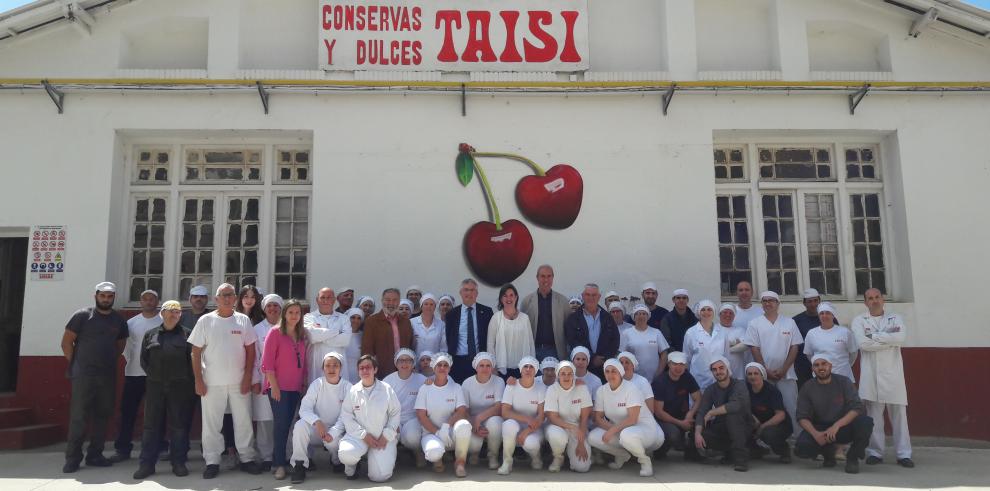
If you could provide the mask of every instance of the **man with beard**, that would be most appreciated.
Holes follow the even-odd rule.
[[[190,289],[189,294],[189,298],[190,310],[183,313],[180,319],[180,325],[191,330],[193,329],[200,318],[211,311],[207,307],[209,291],[206,286],[198,285]]]
[[[748,444],[751,433],[752,421],[749,394],[745,382],[732,377],[728,360],[720,356],[712,361],[710,369],[715,380],[705,391],[698,406],[695,423],[695,444],[699,451],[703,449],[712,449],[726,452],[725,461],[732,461],[735,471],[744,472],[748,471],[748,461],[749,455]]]
[[[821,303],[821,294],[814,288],[805,289],[802,295],[802,302],[806,310],[797,314],[792,317],[801,333],[802,338],[806,338],[809,331],[821,325],[818,315],[818,307]],[[803,343],[798,346],[798,350],[794,365],[796,376],[799,389],[806,382],[813,378],[811,363],[804,351],[805,347]]]
[[[676,351],[684,351],[683,346],[684,337],[688,329],[689,329],[699,322],[694,313],[688,305],[689,299],[689,292],[685,289],[678,289],[673,292],[672,299],[675,308],[667,314],[662,320],[660,330],[666,337],[671,350]]]
[[[382,294],[382,309],[365,320],[364,332],[361,343],[361,355],[374,355],[380,366],[377,375],[380,379],[395,371],[394,356],[402,348],[412,348],[413,332],[411,324],[408,318],[398,315],[398,307],[400,299],[400,291],[396,288],[386,288]]]
[[[661,330],[669,341],[669,332],[664,331],[661,327],[662,320],[670,312],[656,303],[659,296],[658,288],[654,282],[648,282],[643,284],[641,293],[644,303],[650,311],[650,317],[648,321],[648,325]],[[631,322],[631,318],[626,322]]]
[[[406,299],[412,303],[410,318],[420,316],[422,311],[421,302],[423,292],[421,287],[417,285],[411,285],[406,292]]]
[[[115,400],[117,360],[122,354],[129,331],[126,321],[113,309],[116,287],[111,282],[102,282],[95,286],[95,306],[76,311],[67,323],[61,343],[62,351],[68,363],[68,376],[71,381],[70,419],[63,473],[77,472],[83,459],[82,444],[87,435],[87,424],[90,424],[90,441],[86,457],[86,465],[93,467],[106,467],[113,464],[103,454],[107,424],[113,412]]]

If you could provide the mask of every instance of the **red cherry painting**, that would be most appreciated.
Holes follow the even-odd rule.
[[[464,254],[471,269],[484,282],[491,285],[502,285],[518,278],[527,268],[534,250],[533,238],[527,227],[519,220],[509,220],[501,223],[501,229],[497,228],[495,223],[486,221],[478,222],[469,228],[464,238]]]
[[[553,229],[565,229],[572,225],[580,212],[583,196],[583,180],[577,169],[565,164],[560,164],[548,169],[544,175],[528,176],[521,179],[516,187],[515,195],[518,207],[524,216],[538,225]]]

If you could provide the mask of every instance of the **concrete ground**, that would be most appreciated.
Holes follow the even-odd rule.
[[[587,491],[683,490],[704,488],[709,490],[782,489],[814,489],[832,487],[883,489],[887,488],[936,489],[990,488],[990,450],[981,444],[968,448],[932,446],[914,448],[915,469],[905,469],[894,464],[890,456],[884,464],[876,466],[861,465],[861,474],[849,475],[842,472],[842,461],[836,469],[821,469],[820,463],[797,459],[790,465],[778,464],[773,457],[752,462],[748,473],[734,472],[730,466],[685,463],[675,451],[668,459],[656,462],[654,478],[638,477],[638,465],[632,461],[619,471],[612,471],[603,466],[596,466],[588,473],[532,471],[526,462],[518,462],[511,476],[499,476],[481,466],[469,468],[469,476],[465,479],[454,478],[450,464],[445,475],[437,475],[430,469],[416,469],[401,451],[399,465],[392,480],[380,487],[364,479],[348,481],[338,474],[331,474],[321,457],[318,471],[310,473],[305,484],[294,486],[287,481],[277,481],[267,474],[253,476],[237,471],[223,471],[217,479],[208,481],[201,478],[203,463],[197,451],[190,454],[190,476],[180,478],[172,475],[168,463],[160,463],[156,474],[141,483],[131,478],[138,465],[134,459],[108,468],[82,468],[75,474],[62,474],[63,455],[61,445],[37,450],[0,453],[0,491],[100,489],[115,490],[208,490],[329,489],[457,490],[461,491],[492,490],[535,491],[550,490]]]

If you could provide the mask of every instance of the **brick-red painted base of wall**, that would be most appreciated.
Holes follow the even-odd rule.
[[[986,377],[990,368],[990,348],[904,348],[903,352],[909,399],[909,422],[912,435],[959,438],[990,441],[990,377]],[[63,357],[22,356],[20,360],[17,393],[15,398],[0,398],[0,407],[29,407],[35,410],[36,422],[66,425],[68,418],[70,387],[65,375],[66,363]],[[116,433],[116,424],[110,424],[111,432]],[[122,367],[119,372],[122,386]],[[197,415],[195,427],[199,427]]]

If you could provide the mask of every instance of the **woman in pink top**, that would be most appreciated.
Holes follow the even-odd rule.
[[[262,370],[265,375],[264,389],[269,395],[273,416],[274,449],[273,454],[273,470],[276,479],[285,479],[287,471],[286,444],[302,391],[305,378],[306,342],[306,334],[302,322],[302,308],[299,300],[290,300],[284,304],[279,325],[273,327],[266,337],[262,359]]]

